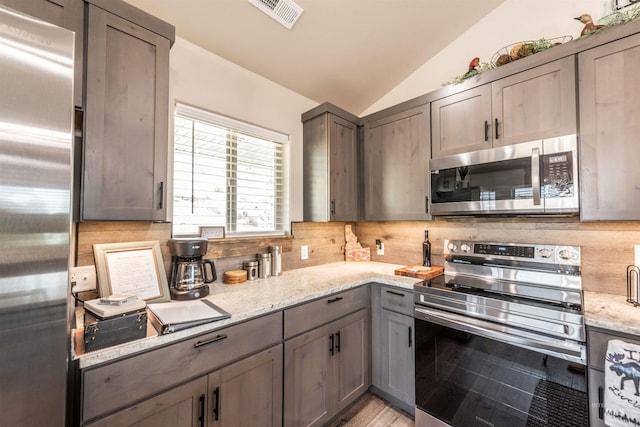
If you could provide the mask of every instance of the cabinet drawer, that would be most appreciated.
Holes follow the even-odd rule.
[[[369,302],[368,290],[369,286],[362,286],[355,289],[327,296],[323,298],[285,310],[284,313],[284,331],[285,339],[311,329],[368,306]]]
[[[632,344],[640,345],[640,338],[633,338],[629,335],[621,334],[620,335],[591,330],[589,330],[587,338],[588,354],[588,362],[589,366],[599,369],[604,370],[605,353],[607,349],[608,341],[614,339],[619,339]]]
[[[413,316],[414,303],[413,298],[413,292],[409,290],[383,286],[380,287],[381,297],[381,304],[382,308],[386,309],[410,316]]]
[[[279,312],[195,337],[103,366],[87,369],[82,376],[83,411],[82,418],[85,421],[120,408],[169,388],[184,381],[209,372],[227,363],[258,351],[282,340],[282,313]]]

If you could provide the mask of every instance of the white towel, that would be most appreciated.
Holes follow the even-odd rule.
[[[605,359],[605,385],[604,402],[605,414],[604,421],[607,426],[631,426],[635,427],[640,426],[640,346],[619,340],[609,340]]]

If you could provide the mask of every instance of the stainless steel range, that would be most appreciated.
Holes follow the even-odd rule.
[[[415,286],[416,386],[416,426],[583,426],[588,424],[587,388],[585,371],[586,354],[579,247],[532,244],[445,240],[445,275]]]

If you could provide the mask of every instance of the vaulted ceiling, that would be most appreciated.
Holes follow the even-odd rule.
[[[177,36],[319,103],[328,101],[358,115],[370,106],[473,25],[506,0],[295,0],[304,10],[295,26],[290,31],[245,0],[125,0],[131,4],[176,26]]]

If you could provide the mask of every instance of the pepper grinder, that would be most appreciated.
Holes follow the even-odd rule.
[[[427,267],[431,267],[431,245],[429,241],[428,235],[428,231],[425,227],[425,235],[423,243],[423,266]]]

